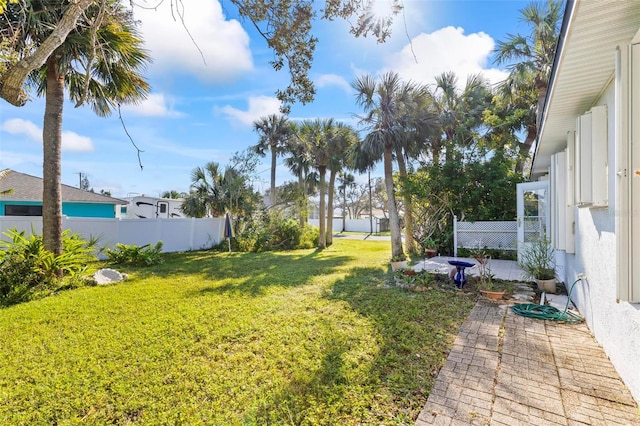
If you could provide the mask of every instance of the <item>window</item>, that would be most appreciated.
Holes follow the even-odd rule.
[[[5,205],[4,214],[6,216],[42,216],[42,205]]]

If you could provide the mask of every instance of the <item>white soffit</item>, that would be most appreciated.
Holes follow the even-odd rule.
[[[539,176],[547,172],[551,155],[565,149],[567,132],[575,129],[575,119],[593,107],[607,84],[613,77],[615,69],[615,52],[616,46],[629,43],[640,27],[640,0],[576,0],[572,15],[566,31],[564,46],[555,68],[555,73],[548,99],[532,171],[532,177]]]

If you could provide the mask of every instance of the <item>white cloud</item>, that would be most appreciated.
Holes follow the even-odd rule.
[[[169,104],[163,93],[152,93],[143,102],[137,105],[123,105],[122,109],[138,115],[150,117],[178,117],[184,114],[173,109],[173,103]]]
[[[30,121],[21,119],[8,119],[0,127],[1,130],[14,135],[22,134],[33,141],[38,143],[42,143],[42,129]],[[77,133],[69,131],[62,131],[62,151],[93,151],[94,149],[91,138],[79,135]]]
[[[69,131],[63,131],[62,138],[62,151],[93,151],[94,149],[93,144],[91,138],[79,135],[77,133]]]
[[[488,61],[495,45],[494,40],[484,32],[474,33],[465,36],[463,28],[449,26],[428,34],[422,33],[412,39],[412,45],[406,45],[399,51],[385,59],[386,66],[384,71],[392,70],[398,72],[403,78],[428,84],[433,84],[437,75],[447,71],[454,71],[458,77],[460,86],[465,84],[468,75],[482,72],[489,81],[494,84],[504,79],[507,73],[496,68],[487,68]]]
[[[349,83],[346,79],[341,76],[334,74],[322,74],[316,79],[315,84],[320,88],[331,86],[336,86],[343,89],[349,96],[352,92],[352,89]]]
[[[195,75],[201,80],[207,82],[229,81],[254,68],[249,43],[250,38],[237,20],[226,20],[218,0],[191,0],[184,3],[184,7],[177,7],[183,12],[184,25],[174,7],[167,2],[160,4],[157,10],[134,7],[135,18],[142,21],[142,29],[145,45],[151,52],[154,62],[153,67],[170,72],[182,71]],[[170,3],[181,6],[182,2]]]
[[[253,122],[261,117],[273,114],[279,114],[280,112],[281,103],[276,97],[260,96],[248,98],[248,110],[244,111],[227,105],[219,109],[219,111],[233,121],[250,126]]]
[[[14,135],[22,134],[26,136],[33,141],[41,143],[42,141],[42,129],[35,124],[33,122],[21,119],[9,119],[4,122],[0,128],[1,130]]]

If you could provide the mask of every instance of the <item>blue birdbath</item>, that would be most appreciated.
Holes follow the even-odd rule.
[[[463,261],[451,260],[447,262],[453,266],[455,266],[457,271],[455,276],[454,281],[456,285],[456,288],[461,289],[463,288],[465,283],[466,283],[465,270],[466,267],[473,267],[475,264]]]

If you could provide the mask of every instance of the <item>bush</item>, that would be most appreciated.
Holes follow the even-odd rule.
[[[105,253],[109,261],[114,264],[122,264],[138,266],[149,266],[161,264],[165,261],[162,254],[163,241],[158,241],[154,246],[147,244],[143,246],[129,245],[118,243],[115,248],[108,248]]]
[[[284,217],[282,212],[272,211],[242,222],[238,224],[239,231],[237,232],[233,243],[235,248],[240,251],[259,252],[273,250],[288,250],[302,248],[311,248],[317,245],[319,235],[317,229],[309,226],[301,227],[296,219]],[[226,245],[221,244],[221,247],[226,248]]]
[[[34,234],[25,237],[25,231],[19,232],[15,229],[10,229],[4,235],[9,237],[10,241],[0,240],[0,304],[5,306],[29,300],[37,294],[55,290],[63,285],[63,280],[57,275],[61,271],[65,279],[70,282],[76,283],[81,275],[86,269],[87,263],[96,259],[95,253],[96,239],[85,240],[79,235],[66,230],[62,234],[63,252],[59,257],[44,249],[42,236]]]

